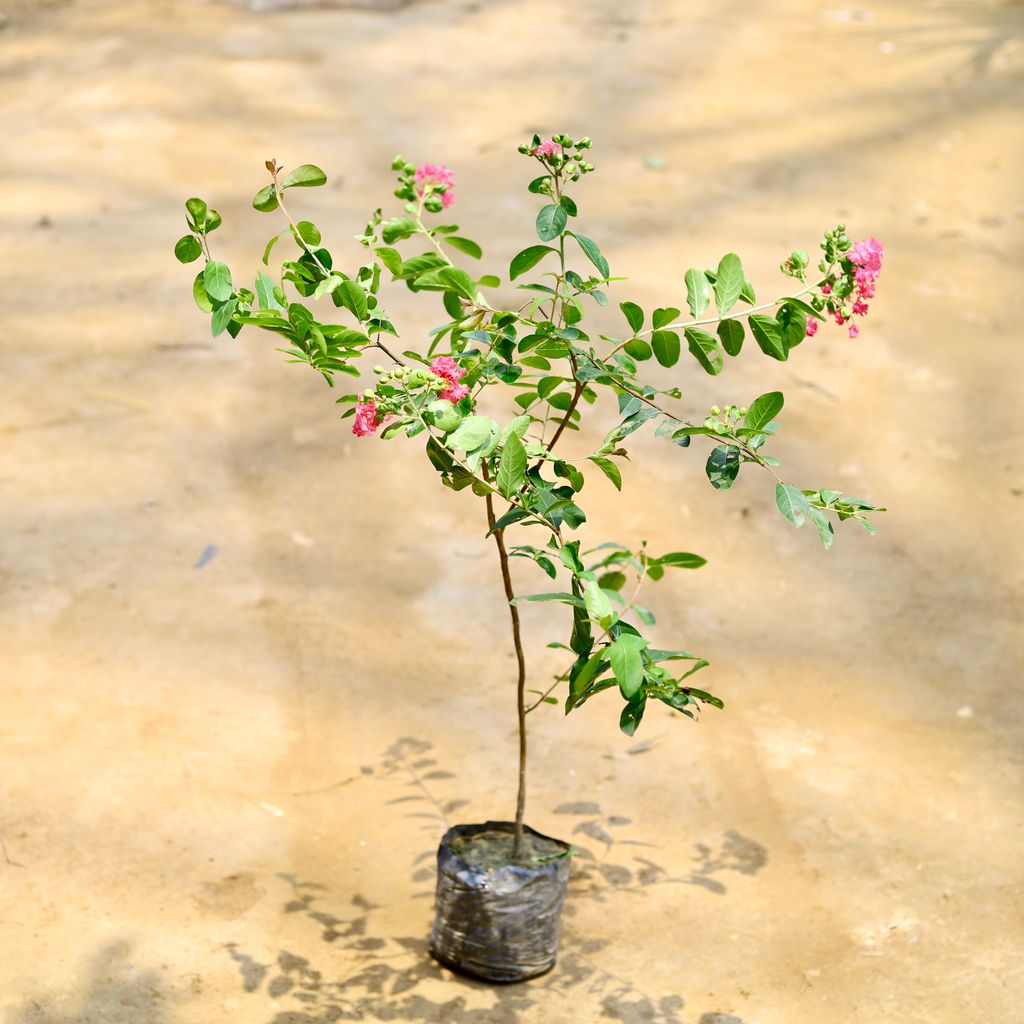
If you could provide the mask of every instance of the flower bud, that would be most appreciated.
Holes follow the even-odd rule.
[[[716,405],[712,405],[710,410],[713,415],[718,416],[721,412],[720,407]]]
[[[378,364],[373,366],[372,371],[376,374],[381,374],[385,373],[385,369],[382,365]]]
[[[462,421],[462,417],[451,402],[444,400],[436,400],[427,406],[427,417],[438,429],[447,434],[457,428]]]

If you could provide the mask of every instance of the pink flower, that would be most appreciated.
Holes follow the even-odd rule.
[[[805,337],[814,337],[818,331],[819,325],[819,321],[814,318],[810,318],[807,322],[805,332]]]
[[[831,295],[833,290],[831,285],[826,284],[821,287],[821,294],[827,295]]]
[[[426,163],[416,169],[414,178],[418,193],[423,198],[428,186],[434,186],[439,190],[443,209],[447,209],[454,201],[454,188],[455,184],[453,172],[445,166],[438,164]]]
[[[432,362],[430,368],[436,375],[454,384],[465,374],[465,369],[458,364],[455,359],[449,356],[436,357]]]
[[[360,437],[372,435],[379,427],[389,419],[390,415],[381,415],[378,411],[374,401],[363,402],[361,393],[355,408],[355,415],[353,425],[353,434]]]
[[[851,323],[848,329],[849,337],[852,338],[856,338],[859,334],[859,328],[857,324]]]
[[[447,382],[448,387],[437,397],[456,403],[470,393],[468,386],[458,383],[466,371],[464,367],[459,366],[452,357],[444,356],[435,358],[431,364],[431,369],[438,377]]]
[[[842,326],[846,321],[846,319],[841,312],[837,310],[833,313],[836,324]]]
[[[877,274],[881,270],[884,253],[884,245],[877,239],[872,237],[865,240],[855,243],[848,252],[847,258],[853,263]]]
[[[853,313],[859,315],[865,315],[868,311],[868,304],[859,298],[853,303],[852,310]]]
[[[468,386],[460,384],[452,384],[438,395],[438,399],[444,399],[456,403],[469,394],[469,390]]]
[[[533,155],[541,157],[547,157],[562,154],[562,146],[551,139],[547,139],[542,142],[531,151]]]
[[[872,237],[853,244],[846,258],[855,266],[854,279],[858,299],[868,299],[874,297],[876,284],[881,272],[884,253],[884,247],[880,241]]]

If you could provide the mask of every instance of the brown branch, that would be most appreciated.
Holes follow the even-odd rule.
[[[517,858],[521,853],[525,804],[527,747],[525,699],[526,665],[522,642],[520,618],[517,606],[513,602],[515,596],[511,579],[508,556],[503,537],[504,529],[495,530],[496,518],[494,512],[492,494],[489,490],[485,497],[488,525],[494,536],[498,552],[505,595],[509,604],[513,639],[517,663],[517,714],[519,739],[518,782],[512,857]],[[483,468],[484,480],[489,479],[485,462]]]

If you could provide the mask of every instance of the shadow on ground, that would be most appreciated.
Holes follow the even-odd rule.
[[[571,834],[593,840],[594,850],[574,841],[576,858],[563,929],[563,954],[552,973],[527,983],[497,987],[453,974],[430,959],[424,927],[422,935],[397,937],[374,935],[373,914],[382,907],[357,894],[339,902],[324,885],[283,874],[277,876],[289,891],[281,913],[304,916],[319,931],[318,940],[332,947],[329,956],[320,958],[281,948],[274,960],[265,963],[234,942],[224,947],[238,968],[243,990],[293,1004],[268,1020],[267,1024],[316,1024],[343,1020],[442,1021],[446,1024],[525,1024],[552,994],[577,993],[592,1003],[592,1018],[634,1024],[687,1024],[680,1015],[686,1003],[681,995],[652,996],[605,966],[610,940],[589,937],[573,924],[580,908],[590,901],[607,902],[626,892],[634,897],[655,886],[695,884],[723,896],[728,889],[718,876],[731,872],[754,876],[766,862],[767,854],[761,845],[732,831],[725,834],[716,849],[698,844],[689,870],[674,875],[654,859],[659,852],[652,845],[628,837],[629,818],[604,814],[598,803],[582,801],[560,805],[553,813],[575,819]],[[428,741],[404,737],[391,746],[380,763],[363,773],[398,784],[404,791],[386,804],[414,808],[407,813],[429,819],[423,826],[436,839],[438,827],[447,827],[453,805],[436,792],[439,785],[457,777],[439,765]],[[412,884],[434,882],[433,849],[425,849],[412,860]],[[743,1024],[737,1016],[705,1013],[698,1024]],[[337,963],[339,952],[350,966],[341,978],[336,968],[323,969],[322,962]],[[413,893],[413,899],[433,896],[432,887]]]
[[[153,969],[140,969],[131,958],[132,945],[125,941],[115,941],[102,946],[91,959],[88,969],[89,976],[80,996],[65,998],[46,997],[28,1000],[25,1005],[6,1018],[5,1024],[171,1024],[164,1011],[165,993],[160,972]]]

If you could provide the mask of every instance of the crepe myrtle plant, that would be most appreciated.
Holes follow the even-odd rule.
[[[329,384],[373,370],[374,386],[338,397],[357,437],[418,442],[444,486],[482,498],[507,600],[517,666],[518,780],[513,857],[522,844],[526,773],[526,716],[543,704],[561,701],[567,714],[606,690],[620,696],[619,728],[632,736],[652,698],[694,720],[702,706],[723,707],[720,699],[691,681],[709,662],[685,649],[658,647],[649,636],[656,617],[640,600],[643,585],[675,569],[697,570],[706,560],[690,552],[653,553],[646,545],[609,541],[585,548],[575,535],[587,519],[580,496],[594,470],[621,492],[628,437],[645,426],[677,448],[710,444],[704,467],[710,486],[726,492],[746,464],[774,476],[777,508],[794,528],[809,523],[827,549],[838,524],[854,522],[873,532],[867,513],[884,509],[835,489],[803,487],[784,478],[765,449],[778,429],[784,398],[778,390],[752,397],[748,405],[713,406],[692,422],[675,407],[683,391],[644,373],[651,361],[671,370],[687,355],[707,374],[719,375],[749,337],[768,358],[783,361],[830,318],[855,337],[879,278],[884,248],[873,238],[854,243],[843,224],[824,234],[818,261],[797,250],[782,260],[780,297],[759,303],[738,255],[727,252],[714,268],[686,270],[682,284],[688,316],[671,304],[645,311],[636,301],[620,301],[621,329],[611,336],[586,327],[587,314],[608,304],[607,288],[619,282],[596,241],[575,227],[582,219],[574,188],[593,170],[590,139],[561,135],[525,142],[518,150],[536,172],[526,187],[536,199],[535,240],[512,258],[505,290],[499,277],[467,269],[484,256],[481,246],[450,223],[436,222],[455,202],[455,176],[446,166],[395,159],[397,216],[375,210],[358,241],[365,253],[362,265],[341,270],[313,221],[297,218],[289,207],[298,189],[323,186],[323,170],[307,163],[288,172],[274,160],[265,163],[271,180],[253,199],[255,210],[283,215],[287,226],[268,241],[252,288],[236,283],[227,265],[213,257],[209,240],[222,218],[200,198],[186,201],[188,233],[174,247],[180,262],[206,261],[193,283],[194,302],[211,317],[213,336],[253,327],[279,335],[287,361],[309,366]],[[566,666],[546,691],[528,691],[519,606],[525,602],[553,602],[567,607],[568,641],[549,644],[565,652]],[[438,300],[445,320],[408,348],[384,305],[386,280]],[[510,571],[511,557],[532,561],[553,588],[516,596]],[[566,443],[591,408],[610,421],[597,448]],[[284,237],[291,250],[270,272],[275,246]]]

